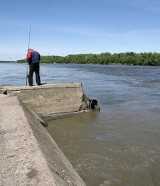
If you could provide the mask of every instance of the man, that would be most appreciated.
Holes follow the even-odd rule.
[[[32,49],[28,49],[28,51],[26,61],[28,62],[29,66],[29,77],[28,75],[29,86],[33,86],[33,72],[35,72],[36,76],[36,81],[37,85],[41,85],[40,74],[39,72],[40,68],[40,54],[36,51]]]

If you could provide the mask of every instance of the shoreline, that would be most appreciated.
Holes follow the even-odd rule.
[[[148,67],[160,67],[160,65],[147,65],[133,64],[129,64],[125,63],[127,64],[117,63],[109,63],[105,64],[97,63],[64,63],[60,62],[62,63],[52,62],[39,62],[42,64],[49,64],[47,65],[52,64],[63,64],[61,65],[66,64],[72,65],[71,64],[77,65],[75,64],[80,65],[100,65],[104,66],[102,65],[111,66],[133,66]],[[26,62],[9,61],[0,61],[0,64],[4,63],[8,63],[21,64],[25,64]]]

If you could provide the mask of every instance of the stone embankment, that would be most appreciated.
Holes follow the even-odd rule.
[[[90,105],[87,104],[91,101],[83,94],[82,84],[78,83],[66,83],[62,84],[54,84],[30,87],[18,87],[6,86],[0,87],[0,148],[0,156],[1,168],[0,185],[3,186],[9,185],[18,186],[24,185],[57,186],[73,186],[71,185],[80,186],[86,185],[83,181],[62,152],[57,145],[54,140],[45,129],[45,124],[46,118],[52,118],[61,116],[64,114],[70,114],[77,113],[81,110],[90,109]],[[95,108],[99,108],[97,104]]]

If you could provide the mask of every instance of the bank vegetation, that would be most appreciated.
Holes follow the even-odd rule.
[[[96,54],[79,54],[63,56],[56,56],[52,55],[48,56],[41,56],[41,62],[44,63],[66,63],[85,64],[113,64],[132,65],[143,65],[156,66],[160,66],[160,53],[150,53],[152,52],[146,53],[136,53],[132,52],[120,53],[116,53],[112,54],[107,52],[106,53]],[[25,61],[23,58],[22,60],[18,60],[17,62],[23,62]]]

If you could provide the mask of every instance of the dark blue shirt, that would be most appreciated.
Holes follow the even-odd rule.
[[[30,64],[31,63],[39,63],[40,61],[40,54],[36,51],[32,51],[31,56]]]

